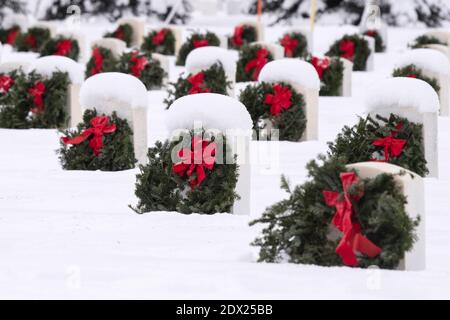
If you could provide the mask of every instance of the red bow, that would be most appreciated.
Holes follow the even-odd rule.
[[[362,189],[358,195],[351,196],[349,190],[352,186],[358,183],[359,179],[355,173],[351,172],[347,173],[341,173],[340,176],[343,188],[343,195],[333,191],[323,191],[323,195],[325,199],[325,203],[329,206],[336,206],[336,212],[331,223],[344,234],[336,249],[336,253],[339,254],[344,264],[348,266],[358,266],[358,261],[355,252],[358,252],[372,258],[378,256],[382,251],[382,250],[361,234],[361,227],[359,223],[353,223],[352,219],[353,213],[353,207],[352,200],[359,201],[363,195]]]
[[[398,132],[403,126],[403,123],[399,123],[395,128],[397,129],[391,132],[390,136],[374,140],[372,144],[379,147],[384,147],[384,162],[388,162],[391,158],[400,156],[407,141],[403,139],[396,139]]]
[[[253,70],[252,79],[255,81],[257,81],[259,74],[261,70],[268,61],[268,57],[269,53],[267,49],[263,48],[257,51],[256,58],[248,62],[245,66],[245,72],[247,73]]]
[[[352,61],[354,60],[355,52],[355,46],[352,40],[342,40],[340,43],[340,47],[341,57]]]
[[[134,52],[133,52],[130,60],[133,64],[131,67],[131,72],[134,76],[139,78],[141,76],[142,72],[148,64],[149,63],[148,59],[144,56],[139,57],[138,53]]]
[[[116,124],[109,124],[109,118],[106,116],[98,116],[91,119],[90,123],[92,127],[87,129],[83,130],[79,136],[73,138],[63,137],[62,140],[64,144],[68,144],[75,145],[79,144],[87,139],[92,136],[89,142],[89,147],[92,149],[95,156],[99,156],[103,147],[103,138],[104,134],[114,133],[116,130]]]
[[[113,34],[115,38],[122,40],[124,40],[124,32],[121,26],[119,26]]]
[[[189,91],[189,94],[205,93],[210,92],[210,88],[205,87],[204,79],[205,75],[203,72],[202,72],[197,73],[197,74],[189,76],[187,80],[191,85],[191,87]]]
[[[165,37],[166,35],[167,29],[162,29],[154,35],[152,39],[152,43],[155,45],[160,45],[165,41]]]
[[[25,39],[25,43],[27,44],[32,48],[36,49],[37,47],[37,43],[36,39],[32,34],[28,34]]]
[[[415,78],[416,80],[417,76],[416,74],[408,74],[407,77],[411,78]]]
[[[57,42],[56,46],[56,50],[55,55],[66,56],[71,52],[72,48],[72,41],[69,39],[64,39]]]
[[[209,45],[209,41],[206,39],[201,39],[199,40],[193,40],[193,44],[195,48],[197,48],[204,47]]]
[[[377,33],[375,30],[370,30],[366,31],[365,35],[369,36],[370,37],[375,37]]]
[[[311,62],[311,63],[314,67],[316,70],[318,74],[320,79],[322,80],[324,71],[329,67],[331,62],[329,58],[325,57],[326,58],[321,59],[317,57],[312,57]]]
[[[33,102],[34,106],[35,107],[31,108],[31,112],[36,114],[44,112],[44,109],[43,96],[45,92],[46,87],[44,83],[40,81],[37,81],[33,87],[29,88],[28,92],[33,98]]]
[[[6,41],[7,44],[12,45],[14,44],[19,33],[19,29],[18,28],[14,28],[10,30],[7,36]]]
[[[6,75],[1,75],[0,78],[0,93],[7,93],[12,85],[14,84],[14,80],[10,76]]]
[[[173,165],[172,171],[182,177],[185,175],[190,178],[189,184],[192,190],[201,183],[206,177],[205,168],[211,171],[214,167],[215,162],[216,144],[202,139],[199,137],[192,137],[191,148],[184,148],[179,151],[178,155],[181,161]],[[195,177],[192,179],[194,173],[195,171]]]
[[[285,51],[285,56],[290,57],[294,56],[293,55],[293,51],[297,48],[299,44],[299,40],[291,38],[288,34],[284,36],[280,42],[280,44],[284,47]]]
[[[235,46],[239,47],[243,45],[243,40],[242,38],[244,30],[244,26],[236,26],[234,30],[234,35],[233,33],[232,41]]]
[[[266,94],[265,99],[265,103],[270,106],[270,113],[275,116],[279,115],[283,110],[290,108],[292,104],[291,100],[292,94],[291,90],[287,87],[283,87],[279,84],[276,84],[273,86],[274,94]]]
[[[94,75],[101,72],[102,71],[103,63],[103,57],[98,47],[97,47],[95,48],[94,48],[92,56],[94,60],[94,65],[91,70],[91,75]]]

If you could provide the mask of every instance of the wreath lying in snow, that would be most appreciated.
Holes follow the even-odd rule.
[[[368,30],[364,32],[364,35],[367,36],[374,38],[375,42],[375,52],[380,53],[380,52],[384,52],[386,48],[382,37],[378,31],[376,30]]]
[[[10,28],[6,29],[0,28],[0,43],[7,44],[8,44],[14,47],[17,39],[19,35],[20,37],[21,30],[19,26],[15,25]]]
[[[414,49],[417,48],[422,48],[427,45],[432,44],[437,44],[446,46],[447,45],[446,43],[439,40],[438,38],[430,36],[424,35],[423,35],[416,38],[413,43],[410,44],[409,47]]]
[[[279,140],[296,141],[300,140],[306,127],[306,119],[304,110],[305,104],[303,96],[295,91],[289,84],[279,83],[274,84],[263,82],[252,86],[247,86],[242,92],[240,96],[240,100],[246,107],[253,121],[253,127],[257,132],[260,138],[266,135],[270,136],[270,132],[261,132],[258,130],[265,129],[268,131],[271,129],[279,129]]]
[[[208,46],[220,46],[220,41],[219,37],[215,34],[211,32],[206,32],[205,34],[197,33],[192,34],[181,47],[179,51],[176,63],[177,65],[181,66],[185,65],[186,59],[189,53],[193,50],[197,48]]]
[[[296,32],[291,32],[283,35],[283,37],[279,40],[279,44],[284,47],[284,53],[285,57],[293,57],[306,58],[308,54],[308,48],[307,39],[302,33]]]
[[[79,57],[80,50],[79,46],[78,41],[69,37],[58,36],[47,41],[40,51],[41,56],[58,55],[67,57],[77,61]]]
[[[375,265],[384,269],[396,269],[406,253],[411,250],[416,239],[416,229],[421,221],[409,218],[405,210],[407,200],[394,180],[394,175],[382,174],[372,179],[361,179],[355,171],[347,169],[342,159],[325,160],[323,156],[319,159],[325,162],[320,165],[315,161],[310,162],[307,167],[311,180],[291,190],[286,179],[282,178],[282,188],[289,193],[289,198],[279,202],[268,208],[260,219],[253,221],[250,225],[261,224],[266,225],[261,236],[254,241],[252,245],[260,247],[259,262],[281,262],[286,260],[293,263],[310,264],[325,266],[349,266],[366,268]]]
[[[165,73],[161,66],[160,62],[154,59],[152,59],[151,54],[143,54],[136,51],[131,52],[122,54],[118,62],[117,71],[123,73],[130,74],[140,79],[144,84],[148,90],[162,87]]]
[[[50,30],[46,28],[40,27],[34,27],[29,29],[26,33],[22,33],[16,38],[15,45],[18,51],[28,51],[39,52],[43,46],[51,37]]]
[[[257,41],[257,31],[255,27],[251,25],[248,25],[244,24],[235,27],[233,35],[228,39],[228,47],[231,48],[235,49],[239,49],[244,46]]]
[[[369,46],[368,42],[364,38],[359,35],[345,35],[344,37],[337,41],[331,46],[329,50],[325,55],[328,56],[333,56],[345,58],[353,62],[353,71],[362,71],[366,70],[366,66],[368,58],[371,52]]]
[[[440,91],[440,87],[439,83],[437,79],[425,76],[421,70],[421,69],[416,67],[416,66],[412,64],[407,66],[395,69],[393,72],[393,77],[407,77],[419,79],[424,81],[431,85],[436,92],[439,93]]]
[[[99,73],[106,72],[111,72],[116,70],[117,60],[114,56],[111,50],[105,48],[99,47],[93,47],[92,55],[86,66],[86,78]]]
[[[377,115],[375,119],[370,116],[360,119],[356,125],[352,127],[345,126],[334,142],[329,143],[329,156],[332,158],[345,158],[347,163],[354,163],[368,161],[378,161],[391,163],[399,166],[414,172],[421,176],[426,176],[428,173],[427,164],[424,154],[424,147],[422,129],[422,125],[411,122],[392,113],[388,119]]]
[[[126,43],[127,47],[130,47],[133,36],[133,29],[131,25],[127,24],[120,24],[115,31],[108,33],[105,34],[104,37],[111,38],[115,38],[123,41]]]
[[[168,90],[168,98],[164,101],[168,109],[172,103],[179,98],[187,95],[201,93],[214,93],[226,95],[228,94],[227,89],[231,87],[231,82],[228,80],[221,63],[216,63],[206,70],[193,74],[189,74],[186,76],[180,76],[176,83],[170,83],[170,87]]]
[[[96,110],[86,110],[83,116],[83,122],[78,125],[76,131],[67,130],[63,131],[64,136],[61,140],[61,147],[57,152],[63,168],[67,170],[91,170],[114,171],[125,170],[134,168],[136,161],[134,153],[133,140],[133,133],[126,119],[122,119],[118,117],[114,111],[111,116],[99,115]]]
[[[209,214],[224,212],[230,212],[234,203],[239,197],[235,190],[238,176],[238,165],[234,163],[228,163],[224,160],[231,152],[225,137],[221,135],[213,135],[206,132],[198,133],[190,132],[173,142],[157,142],[154,147],[149,149],[148,153],[149,163],[145,165],[140,165],[140,172],[137,176],[137,180],[135,193],[139,200],[138,206],[132,209],[138,213],[143,213],[153,211],[177,211],[184,214],[198,213]],[[172,160],[172,154],[176,158]]]
[[[317,72],[321,82],[320,95],[323,96],[337,96],[341,95],[341,90],[343,83],[344,70],[344,66],[340,58],[336,57],[325,57],[321,58],[313,56],[314,57],[309,58],[309,62],[313,65]]]
[[[259,45],[252,45],[250,46],[246,46],[242,48],[239,54],[239,59],[237,63],[236,77],[236,81],[239,82],[257,81],[260,72],[266,63],[274,60],[273,56],[270,51],[263,47]]]
[[[143,41],[141,48],[144,52],[157,53],[165,55],[175,55],[175,36],[172,30],[167,28],[162,29],[157,31],[153,31],[146,36]]]
[[[2,108],[0,112],[0,126],[6,128],[20,129],[29,128],[59,128],[67,125],[68,116],[66,108],[67,102],[67,92],[70,81],[67,73],[59,72],[54,72],[50,78],[40,76],[33,72],[27,75],[29,76],[19,75],[14,79],[14,95],[11,97],[10,104]]]

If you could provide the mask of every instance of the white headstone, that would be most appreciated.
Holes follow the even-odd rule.
[[[271,43],[260,41],[258,41],[251,44],[252,46],[256,46],[257,45],[268,50],[272,55],[274,60],[276,60],[284,58],[284,47],[278,44]]]
[[[164,78],[163,79],[163,86],[167,85],[169,80],[170,71],[170,67],[171,65],[170,60],[167,56],[160,54],[156,53],[152,53],[151,55],[153,59],[159,62],[162,69],[164,70],[165,74]]]
[[[437,39],[441,42],[445,43],[446,45],[450,47],[450,31],[441,29],[434,29],[436,30],[431,30],[426,32],[424,35],[429,37],[433,37]]]
[[[70,31],[62,31],[56,35],[56,37],[61,36],[65,38],[69,38],[74,40],[77,41],[79,48],[79,56],[78,61],[83,62],[88,58],[87,53],[87,43],[85,35],[80,32]]]
[[[343,73],[343,80],[342,85],[340,89],[340,95],[344,97],[351,97],[352,95],[352,82],[353,68],[353,64],[350,60],[342,58],[340,58],[340,60],[343,64],[344,68]]]
[[[139,48],[142,44],[145,34],[145,21],[143,18],[133,17],[125,17],[127,18],[122,18],[117,21],[118,26],[126,24],[130,25],[133,30],[133,33],[131,42],[131,46],[134,47]]]
[[[91,46],[93,48],[92,49],[96,47],[103,48],[110,50],[115,58],[119,60],[120,57],[125,51],[127,47],[125,42],[119,39],[113,38],[103,38],[93,42]]]
[[[366,67],[365,71],[374,71],[374,66],[375,48],[375,39],[371,37],[367,36],[362,37],[368,42],[370,53],[369,57],[367,58]]]

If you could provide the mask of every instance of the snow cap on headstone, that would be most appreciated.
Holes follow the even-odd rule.
[[[429,49],[421,48],[407,51],[400,57],[396,64],[396,68],[401,68],[412,64],[418,67],[418,68],[428,70],[435,73],[441,73],[446,75],[450,75],[450,63],[446,55],[434,49]]]
[[[206,129],[217,129],[223,132],[236,129],[245,130],[252,130],[252,120],[245,106],[237,100],[228,96],[212,93],[201,93],[199,94],[187,95],[176,100],[170,107],[168,114],[168,130],[189,129],[193,128],[195,123],[200,123]]]
[[[285,58],[272,61],[265,65],[261,71],[258,80],[262,82],[282,82],[295,83],[307,89],[320,90],[320,80],[317,72],[312,64],[295,58]]]
[[[439,98],[435,90],[425,81],[413,78],[400,77],[396,77],[381,81],[371,88],[370,88],[366,98],[366,107],[368,112],[370,112],[382,109],[397,108],[414,108],[418,113],[434,112],[438,112],[440,108]]]
[[[29,65],[28,72],[34,71],[39,74],[45,77],[51,77],[53,73],[59,71],[68,73],[71,83],[75,84],[79,84],[83,83],[84,79],[84,66],[67,57],[61,56],[46,56],[35,60]]]
[[[236,70],[236,65],[237,57],[229,50],[223,48],[211,46],[208,46],[195,49],[189,53],[186,59],[186,68],[188,71],[193,70],[206,70],[219,61],[223,65],[224,70],[228,77],[232,76],[234,78]]]

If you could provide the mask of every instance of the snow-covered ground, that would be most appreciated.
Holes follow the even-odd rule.
[[[258,234],[259,228],[247,226],[249,221],[259,216],[265,208],[286,196],[279,188],[280,173],[286,174],[294,185],[305,180],[305,163],[326,149],[326,142],[333,139],[344,124],[353,124],[363,109],[364,95],[373,83],[389,76],[396,59],[406,48],[406,44],[423,30],[390,29],[389,53],[376,55],[374,72],[354,72],[352,98],[320,98],[319,142],[282,143],[280,147],[280,171],[268,174],[264,165],[254,167],[252,173],[252,209],[250,217],[225,214],[210,216],[161,213],[136,214],[127,206],[138,202],[134,195],[135,170],[114,173],[102,172],[62,171],[57,158],[58,138],[56,130],[0,130],[0,298],[178,298],[230,299],[361,298],[450,298],[450,148],[450,118],[439,118],[439,141],[440,179],[426,179],[426,214],[427,270],[422,272],[387,271],[321,267],[289,264],[256,264],[256,250],[248,245]],[[149,143],[164,137],[165,112],[162,103],[164,91],[149,92]],[[334,39],[352,28],[318,27],[314,39],[316,53],[323,53]],[[234,21],[216,21],[212,30],[222,33],[230,32]],[[90,37],[100,36],[107,25],[88,29]],[[268,32],[269,40],[277,40],[283,28],[275,28]],[[202,28],[213,20],[198,20]],[[171,75],[172,80],[183,69],[177,68]],[[254,142],[253,147],[261,146],[262,142]],[[196,26],[185,30],[201,28]]]

